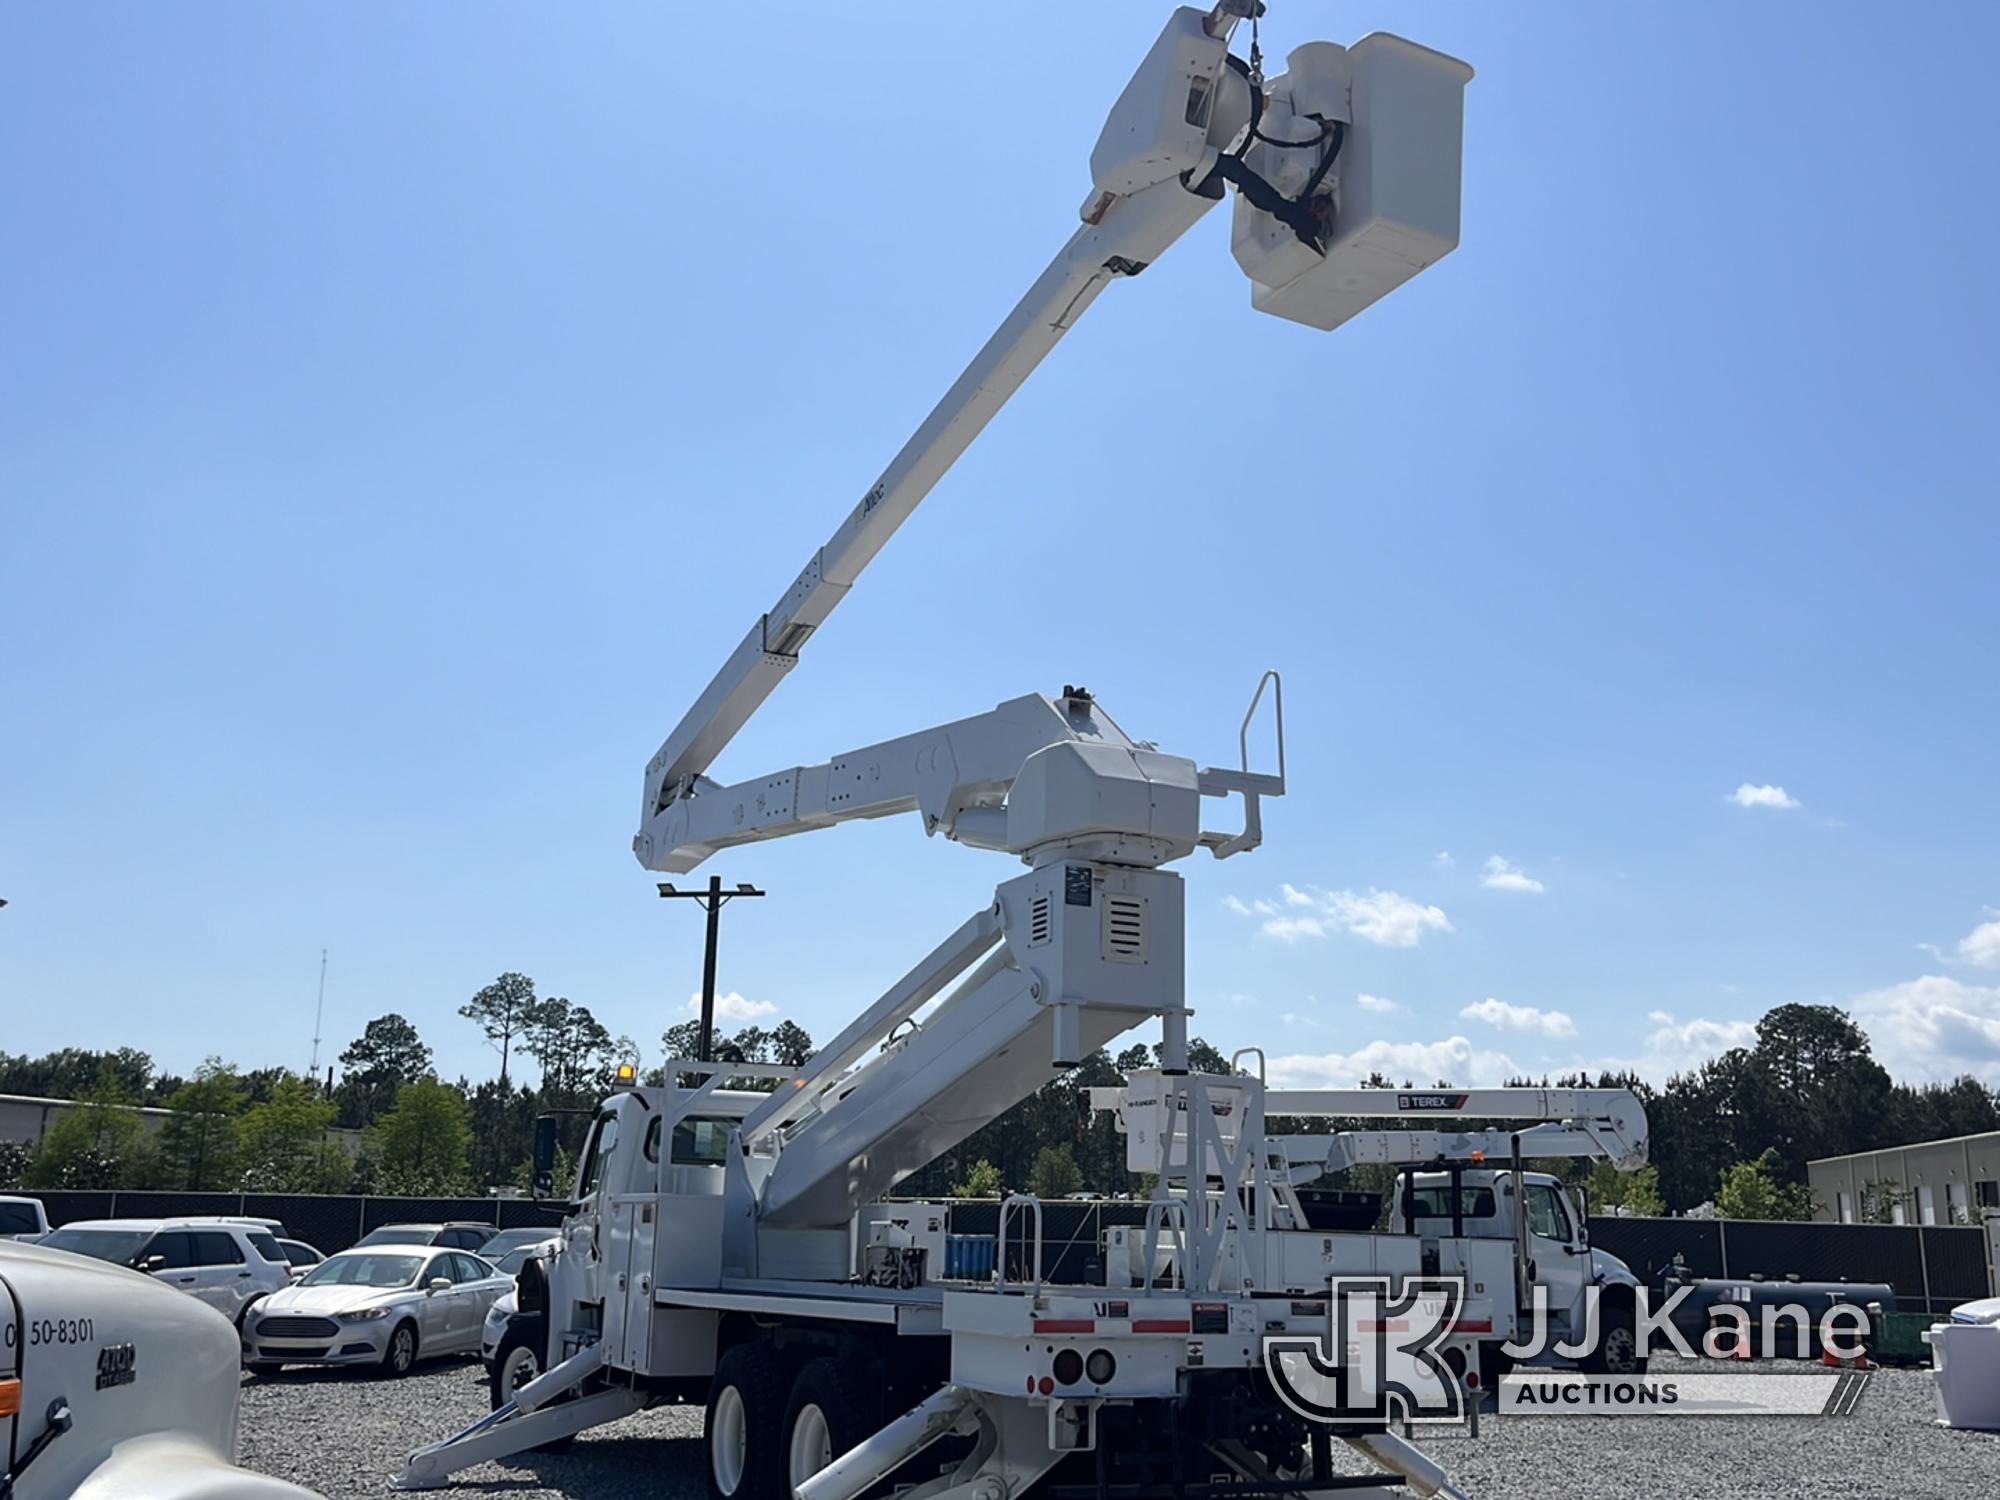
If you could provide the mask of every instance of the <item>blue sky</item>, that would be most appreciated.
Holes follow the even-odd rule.
[[[665,7],[10,8],[0,20],[0,892],[0,1048],[138,1044],[181,1071],[207,1053],[304,1066],[321,948],[330,948],[325,1056],[389,1009],[414,1019],[450,1074],[494,1069],[457,1005],[501,969],[521,969],[654,1049],[698,984],[700,923],[630,860],[644,762],[695,691],[845,512],[1073,227],[1098,125],[1166,10],[1137,2],[1062,9],[735,7],[694,32]],[[1345,1081],[1368,1068],[1459,1081],[1622,1059],[1659,1075],[1725,1046],[1777,1002],[1853,1005],[1900,1075],[2000,1074],[2000,797],[1996,783],[1993,168],[1986,98],[2000,12],[1968,3],[1904,24],[1879,7],[1313,5],[1274,5],[1266,49],[1390,28],[1469,60],[1463,245],[1445,262],[1332,336],[1252,314],[1217,212],[1136,282],[1115,286],[907,526],[716,770],[732,781],[1084,681],[1131,732],[1221,764],[1259,671],[1285,672],[1292,786],[1252,856],[1186,862],[1195,1030],[1281,1057],[1280,1076]],[[712,866],[773,893],[728,914],[722,975],[742,1014],[787,1015],[826,1037],[1014,870],[892,820],[759,847]]]

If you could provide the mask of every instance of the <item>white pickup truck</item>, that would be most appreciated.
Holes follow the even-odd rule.
[[[216,1310],[136,1272],[34,1245],[0,1242],[0,1500],[316,1500],[310,1491],[235,1466],[241,1354],[235,1329]]]

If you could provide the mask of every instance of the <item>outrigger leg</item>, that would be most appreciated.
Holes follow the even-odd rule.
[[[647,1405],[645,1394],[628,1386],[612,1386],[563,1402],[556,1399],[575,1390],[604,1366],[601,1345],[592,1345],[522,1387],[512,1400],[456,1434],[413,1453],[390,1487],[401,1492],[439,1487],[446,1476],[481,1463],[511,1456],[635,1413]]]

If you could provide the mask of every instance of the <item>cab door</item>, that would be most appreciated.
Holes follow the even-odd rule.
[[[618,1150],[619,1118],[615,1109],[606,1109],[593,1124],[579,1167],[574,1199],[575,1209],[564,1225],[564,1251],[580,1274],[579,1299],[594,1302],[606,1296],[604,1259],[608,1246],[608,1211],[612,1185],[615,1181],[613,1162]]]
[[[1524,1187],[1526,1212],[1530,1234],[1530,1246],[1537,1282],[1547,1288],[1547,1303],[1551,1319],[1559,1320],[1565,1332],[1574,1332],[1579,1326],[1584,1288],[1588,1279],[1589,1255],[1578,1253],[1578,1233],[1564,1196],[1553,1183],[1528,1181]]]
[[[611,1195],[611,1295],[623,1305],[622,1317],[607,1306],[605,1333],[609,1346],[607,1353],[616,1367],[643,1372],[650,1370],[650,1349],[654,1315],[653,1303],[657,1222],[664,1201],[658,1191],[663,1118],[655,1114],[648,1122],[641,1153],[644,1164],[629,1174],[629,1186],[640,1190]]]

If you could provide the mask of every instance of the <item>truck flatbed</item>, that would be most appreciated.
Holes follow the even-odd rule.
[[[906,1290],[856,1283],[838,1283],[759,1278],[727,1278],[719,1289],[660,1287],[653,1298],[657,1306],[735,1311],[893,1326],[900,1332],[914,1334],[943,1334],[943,1288],[933,1284]]]

